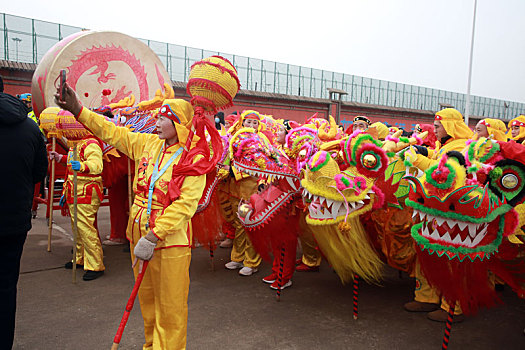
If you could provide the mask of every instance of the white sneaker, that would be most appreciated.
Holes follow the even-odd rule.
[[[239,262],[231,261],[225,264],[225,268],[229,269],[230,270],[240,269],[243,268],[243,264]]]
[[[281,286],[280,290],[282,290],[286,288],[291,286],[292,284],[292,280],[289,280],[288,282]],[[277,281],[276,281],[269,287],[272,289],[277,290],[279,289],[277,285]]]
[[[257,272],[258,270],[257,268],[243,267],[239,272],[240,275],[245,276],[251,276],[252,274]]]
[[[233,240],[228,238],[224,239],[219,245],[220,248],[231,248],[233,245]]]
[[[103,245],[109,246],[124,245],[126,242],[126,240],[115,240],[107,239],[102,242]]]

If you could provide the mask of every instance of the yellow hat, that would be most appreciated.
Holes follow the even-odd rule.
[[[504,122],[498,119],[487,118],[480,121],[479,124],[485,125],[487,129],[490,138],[497,141],[506,141],[507,139],[505,134],[507,130],[506,126]],[[476,132],[473,138],[475,141],[479,138]]]
[[[371,128],[375,128],[378,134],[378,138],[382,140],[384,140],[389,133],[389,128],[384,124],[380,122],[375,122],[369,127]]]
[[[436,113],[435,120],[440,121],[448,135],[455,139],[470,139],[473,135],[473,131],[465,124],[464,119],[462,115],[458,110],[451,108],[446,108]]]
[[[399,132],[399,128],[394,126],[392,126],[388,129],[389,133],[393,133],[392,134],[397,132],[398,130]]]
[[[525,138],[525,117],[524,115],[520,115],[519,117],[513,119],[509,122],[508,127],[507,138],[515,140],[519,140]],[[515,137],[512,137],[511,133],[512,131],[512,126],[520,126],[520,130],[519,134]]]
[[[188,137],[192,122],[194,110],[190,103],[184,100],[180,99],[166,99],[163,103],[158,112],[157,116],[164,116],[173,121],[175,126],[180,145],[185,146]]]

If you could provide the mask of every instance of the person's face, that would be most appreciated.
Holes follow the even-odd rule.
[[[178,142],[178,138],[175,126],[174,127],[173,121],[168,118],[164,116],[160,116],[157,121],[156,126],[156,130],[159,138],[166,140],[167,145],[171,145]]]
[[[28,109],[32,109],[32,105],[31,102],[27,101],[23,101],[23,102]]]
[[[228,130],[231,126],[231,124],[227,121],[226,120],[224,126],[225,124],[225,129]]]
[[[354,131],[358,130],[362,131],[366,131],[368,129],[368,125],[365,121],[359,120],[357,122],[356,120],[353,124],[352,130]]]
[[[475,128],[475,131],[480,138],[483,137],[488,138],[489,134],[486,125],[482,124],[480,123],[482,122],[478,122]]]
[[[395,132],[396,134],[396,130],[394,129],[389,129],[389,134],[390,136],[394,134]]]
[[[520,133],[520,126],[516,125],[513,125],[511,128],[511,136],[513,137],[517,137]]]
[[[256,130],[256,131],[258,130],[259,122],[257,119],[253,119],[249,118],[251,119],[245,119],[243,123],[243,127],[250,127]]]
[[[286,135],[286,129],[282,124],[281,126],[280,124],[279,129],[276,134],[277,137],[276,140],[278,143],[283,144],[285,143]]]
[[[440,140],[448,135],[445,129],[442,124],[439,120],[435,120],[437,121],[434,121],[434,131],[438,140]]]

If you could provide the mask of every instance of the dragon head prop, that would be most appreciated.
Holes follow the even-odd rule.
[[[284,178],[289,179],[291,187],[298,185],[292,183],[297,176],[288,158],[271,145],[267,138],[262,133],[256,132],[251,128],[242,128],[231,137],[229,145],[230,156],[233,166],[237,169],[252,176],[265,178],[276,179]]]
[[[341,151],[333,153],[322,150],[313,155],[308,161],[304,177],[301,183],[303,187],[303,197],[309,208],[308,223],[314,225],[326,225],[338,223],[359,215],[383,204],[384,196],[381,190],[374,184],[377,179],[384,176],[388,163],[386,153],[381,147],[381,143],[367,134],[359,134],[341,141]],[[334,158],[342,157],[342,162],[338,163]]]
[[[263,192],[255,195],[251,202],[251,211],[245,217],[241,217],[241,221],[249,228],[253,228],[259,225],[266,223],[278,210],[283,205],[291,201],[295,194],[299,193],[300,183],[298,173],[290,160],[284,152],[272,146],[263,134],[254,132],[252,128],[243,128],[233,135],[230,141],[230,155],[233,167],[242,172],[260,178],[266,179],[268,184]]]
[[[475,312],[481,306],[491,306],[497,298],[488,283],[488,269],[496,273],[501,270],[497,258],[498,250],[504,237],[514,231],[518,222],[514,206],[522,202],[525,195],[525,152],[523,146],[517,144],[503,143],[484,139],[469,144],[464,155],[458,152],[450,152],[441,158],[438,163],[428,168],[420,179],[410,176],[404,177],[412,184],[406,204],[414,209],[413,213],[415,221],[412,231],[412,236],[416,242],[418,256],[424,273],[429,282],[439,290],[450,303],[459,303],[466,314]],[[517,287],[514,280],[505,280],[510,286]]]

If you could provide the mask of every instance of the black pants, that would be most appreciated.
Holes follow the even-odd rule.
[[[17,285],[20,268],[20,262],[24,244],[27,236],[27,232],[13,232],[6,236],[0,238],[0,317],[0,349],[11,349],[13,344],[15,324]]]

